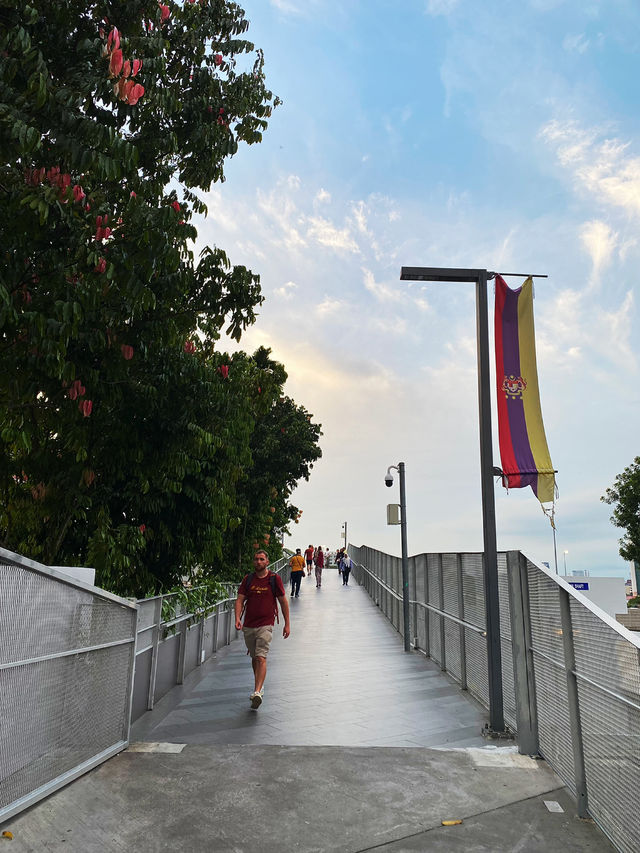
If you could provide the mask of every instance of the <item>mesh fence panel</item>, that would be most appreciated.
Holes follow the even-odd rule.
[[[461,555],[463,580],[465,621],[479,628],[485,629],[486,621],[483,570],[483,559],[482,554],[465,553]]]
[[[639,650],[573,597],[570,601],[576,668],[578,688],[589,811],[620,849],[630,853],[638,849],[637,839],[640,834],[640,815],[638,811],[638,799],[640,788],[640,677]]]
[[[130,689],[134,650],[135,611],[124,605],[21,565],[1,564],[0,569],[0,663],[5,666],[0,672],[0,820],[15,802],[127,739]],[[90,648],[122,642],[106,648]]]
[[[503,708],[505,721],[513,732],[517,731],[516,714],[516,706],[512,648],[511,623],[509,592],[509,584],[506,554],[498,553],[498,578],[500,617],[501,652],[502,662]]]
[[[460,626],[457,624],[445,619],[445,651],[446,669],[459,683],[462,679],[460,643]]]
[[[487,643],[485,637],[466,627],[465,631],[467,678],[467,685],[469,692],[477,698],[485,707],[489,707],[489,696],[487,650]]]
[[[529,591],[531,636],[534,664],[540,750],[569,788],[575,793],[574,766],[569,716],[566,674],[564,670],[564,656],[559,598],[557,583],[529,563],[527,572]]]

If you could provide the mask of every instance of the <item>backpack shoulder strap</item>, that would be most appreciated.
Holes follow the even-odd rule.
[[[274,598],[274,603],[276,619],[279,625],[279,619],[277,599],[277,587],[276,574],[269,569],[269,575],[270,585]]]

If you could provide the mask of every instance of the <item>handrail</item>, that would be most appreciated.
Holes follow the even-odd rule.
[[[481,636],[486,638],[487,634],[485,630],[458,618],[438,608],[433,605],[418,601],[410,600],[410,605],[416,605],[430,610],[444,617],[477,633]],[[355,563],[374,579],[378,584],[392,595],[396,600],[401,601],[403,597],[398,594],[369,569],[360,563]]]
[[[418,601],[412,601],[408,602],[412,605],[416,605],[430,610],[456,623],[477,633],[481,636],[486,638],[487,634],[486,630],[460,619],[445,611],[438,608],[433,605]]]

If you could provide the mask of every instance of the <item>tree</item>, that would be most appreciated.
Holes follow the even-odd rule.
[[[623,559],[640,563],[640,455],[634,459],[632,464],[625,468],[622,473],[618,474],[612,487],[608,488],[601,500],[606,503],[615,506],[610,520],[615,526],[625,529],[625,533],[619,541],[620,545],[619,553]]]
[[[197,235],[191,217],[207,210],[195,192],[224,177],[224,161],[235,154],[240,142],[257,143],[278,100],[265,86],[262,53],[241,36],[249,26],[240,7],[229,0],[97,2],[6,2],[0,10],[0,226],[3,235],[0,270],[0,540],[5,546],[50,563],[94,562],[100,583],[129,594],[175,581],[182,571],[220,561],[225,533],[234,525],[235,486],[250,462],[257,366],[242,353],[230,359],[215,350],[223,328],[236,340],[255,317],[255,307],[262,302],[258,277],[242,266],[231,266],[223,250],[207,247],[196,261],[191,248]]]
[[[224,550],[225,564],[241,570],[257,546],[266,548],[272,561],[283,553],[278,539],[292,521],[296,521],[299,509],[288,501],[299,479],[308,480],[314,462],[322,456],[318,443],[321,433],[320,425],[313,423],[311,413],[284,394],[283,389],[287,376],[284,366],[271,359],[271,351],[261,346],[252,357],[262,406],[255,409],[255,418],[250,441],[251,463],[246,466],[236,488],[233,514],[238,523],[225,539]]]

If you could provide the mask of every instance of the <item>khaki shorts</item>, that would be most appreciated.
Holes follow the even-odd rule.
[[[253,628],[243,628],[243,632],[246,646],[252,658],[259,657],[267,658],[273,633],[273,626],[269,625]]]

